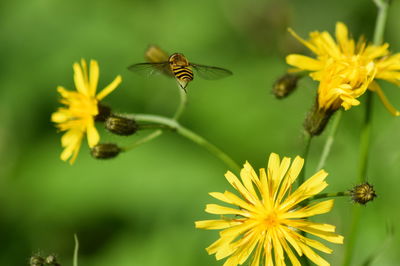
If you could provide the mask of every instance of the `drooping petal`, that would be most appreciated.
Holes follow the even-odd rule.
[[[99,133],[98,132],[94,125],[93,121],[92,123],[88,124],[87,127],[87,136],[89,147],[91,148],[98,144],[100,139]]]
[[[389,101],[385,95],[378,83],[374,82],[373,81],[370,85],[370,89],[378,94],[379,97],[382,102],[386,108],[392,115],[396,116],[400,116],[400,111],[399,111],[392,105],[391,105]]]

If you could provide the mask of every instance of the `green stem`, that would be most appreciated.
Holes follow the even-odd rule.
[[[155,115],[145,114],[136,114],[132,116],[136,121],[141,122],[146,122],[155,123],[166,126],[175,132],[201,146],[207,150],[226,164],[230,168],[234,171],[238,173],[240,172],[240,166],[231,158],[225,153],[217,147],[209,142],[207,140],[179,124],[176,120],[165,117]]]
[[[151,141],[163,134],[162,130],[157,130],[148,135],[123,148],[124,151],[132,150],[138,146]],[[180,101],[178,107],[175,112],[173,116],[173,120],[178,120],[181,116],[186,106],[187,100],[187,95],[185,91],[183,90],[178,86],[178,88],[180,95]],[[162,128],[162,125],[140,125],[140,129],[151,129],[155,128],[159,129]]]
[[[305,178],[306,166],[307,158],[309,151],[312,138],[312,137],[309,133],[305,131],[304,136],[304,147],[302,155],[304,162],[303,168],[301,172],[297,181],[298,187],[303,183],[304,183]]]
[[[187,102],[187,95],[185,91],[178,86],[179,91],[180,95],[180,102],[178,107],[173,117],[174,120],[179,120],[186,106]]]
[[[344,192],[328,193],[322,193],[314,196],[308,199],[308,201],[316,200],[321,199],[335,197],[349,196],[351,195],[350,192],[346,191]]]
[[[367,175],[367,170],[369,154],[369,150],[371,134],[372,119],[373,101],[373,94],[371,91],[367,91],[366,100],[366,105],[363,126],[360,139],[360,147],[359,164],[358,179],[358,183],[365,183]]]
[[[388,1],[386,0],[373,0],[376,5],[378,9],[378,12],[375,27],[373,41],[374,45],[378,45],[382,44],[383,40],[384,33],[386,21],[387,19],[387,13],[389,5]]]
[[[327,138],[322,152],[321,157],[316,170],[317,171],[321,170],[325,165],[327,158],[329,154],[337,132],[338,126],[340,123],[341,118],[342,114],[342,110],[339,110],[335,116]]]
[[[78,256],[79,246],[79,242],[76,234],[74,234],[74,238],[75,244],[73,256],[73,266],[78,266]]]
[[[364,121],[361,134],[360,145],[359,170],[357,178],[357,182],[361,183],[365,182],[366,178],[368,162],[371,131],[373,100],[373,93],[367,90]],[[361,210],[360,206],[354,205],[352,211],[352,219],[349,238],[348,236],[348,242],[346,247],[343,265],[347,266],[351,264],[353,254],[359,227],[361,215]],[[383,40],[383,35],[387,18],[388,2],[384,0],[374,0],[375,3],[378,9],[377,17],[374,35],[374,45],[380,45]]]
[[[156,138],[162,134],[162,130],[159,129],[138,140],[135,142],[127,146],[123,147],[122,148],[123,151],[128,151],[133,149]],[[159,126],[158,128],[160,128]]]

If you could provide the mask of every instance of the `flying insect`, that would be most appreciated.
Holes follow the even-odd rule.
[[[186,92],[186,88],[188,83],[194,79],[194,71],[200,77],[204,79],[211,80],[217,79],[232,75],[231,71],[223,68],[192,63],[181,53],[175,53],[170,56],[158,47],[156,46],[150,46],[147,50],[145,56],[149,62],[134,64],[128,67],[129,70],[140,74],[144,74],[148,76],[158,73],[162,73],[168,76],[173,77],[176,79],[180,87]]]

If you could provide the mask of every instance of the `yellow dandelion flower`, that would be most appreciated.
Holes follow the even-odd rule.
[[[297,156],[291,165],[291,158],[284,157],[282,162],[277,154],[272,153],[269,158],[267,170],[261,168],[259,177],[247,161],[240,173],[241,181],[231,172],[227,172],[225,176],[228,181],[240,194],[241,198],[228,191],[222,193],[214,192],[209,194],[213,197],[226,203],[236,205],[239,209],[212,204],[206,205],[206,212],[223,216],[218,220],[197,221],[195,224],[197,228],[208,229],[225,229],[220,232],[220,238],[206,249],[209,254],[215,254],[217,260],[229,257],[223,265],[228,266],[242,264],[253,254],[251,265],[256,266],[263,262],[267,265],[285,265],[285,253],[293,265],[301,265],[295,253],[299,256],[304,255],[318,265],[330,265],[311,248],[327,253],[332,253],[331,249],[319,242],[302,235],[300,231],[317,236],[330,242],[343,244],[343,237],[334,233],[336,226],[308,221],[308,217],[329,212],[333,206],[333,199],[302,206],[298,204],[319,193],[328,185],[325,181],[327,174],[323,169],[307,180],[295,192],[291,191],[292,186],[300,173],[303,166],[304,160]],[[230,219],[222,215],[234,215]]]
[[[314,80],[319,81],[318,94],[318,108],[336,110],[341,106],[346,110],[361,103],[356,99],[361,96],[367,89],[377,92],[382,101],[389,111],[394,115],[400,115],[400,113],[389,103],[378,84],[373,80],[378,79],[383,79],[400,86],[400,54],[389,55],[388,44],[378,45],[367,44],[363,38],[360,38],[357,43],[352,39],[348,37],[348,30],[345,24],[338,22],[336,25],[336,42],[328,32],[311,32],[309,41],[307,41],[298,36],[293,30],[289,30],[292,35],[315,54],[317,58],[313,58],[297,54],[291,54],[287,56],[286,60],[288,64],[296,67],[290,71],[311,71],[310,75]]]
[[[69,159],[71,164],[75,161],[79,151],[83,137],[86,133],[90,148],[98,144],[100,138],[97,130],[94,125],[96,116],[99,112],[98,106],[99,102],[116,88],[121,82],[121,76],[117,76],[112,82],[96,95],[97,86],[99,77],[99,67],[97,61],[93,60],[90,61],[90,69],[88,70],[86,61],[82,59],[81,64],[73,63],[74,77],[76,91],[69,91],[60,85],[57,89],[62,97],[60,102],[67,106],[59,108],[51,117],[52,122],[57,123],[57,127],[62,131],[68,131],[61,137],[61,142],[64,149],[61,154],[60,158],[65,161]]]

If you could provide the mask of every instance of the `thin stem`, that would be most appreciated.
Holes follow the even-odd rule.
[[[344,192],[328,193],[322,193],[314,196],[308,199],[309,201],[321,199],[335,197],[351,196],[350,192],[346,191]]]
[[[373,103],[373,94],[371,91],[367,91],[366,100],[366,105],[363,126],[360,139],[360,147],[359,164],[358,179],[358,183],[364,183],[366,180],[367,174],[366,176],[368,163],[369,154],[369,150],[371,134],[372,117]]]
[[[138,146],[153,140],[158,137],[162,135],[162,130],[158,130],[133,143],[123,148],[124,151],[132,150]],[[178,88],[180,95],[180,101],[178,107],[175,112],[173,116],[173,120],[178,120],[181,116],[182,115],[187,103],[187,95],[185,91],[181,89],[179,85],[178,84]],[[163,125],[140,125],[140,129],[152,129],[156,128],[159,129],[163,127]]]
[[[305,132],[304,135],[304,147],[302,155],[304,162],[303,168],[301,172],[297,181],[298,187],[304,182],[305,178],[306,166],[307,158],[309,151],[312,138],[312,136],[307,132]]]
[[[361,134],[360,145],[359,169],[358,173],[357,180],[360,183],[365,182],[366,178],[368,162],[370,141],[372,116],[373,102],[373,94],[369,91],[367,91],[367,95],[364,121]],[[359,226],[361,215],[361,210],[360,206],[353,206],[352,211],[352,218],[350,235],[348,238],[348,242],[345,253],[343,265],[346,266],[350,265],[354,251],[354,247],[356,242]],[[379,45],[383,42],[383,37],[387,16],[388,7],[389,5],[387,1],[383,0],[374,0],[378,10],[374,36],[373,40],[375,45]]]
[[[159,129],[138,140],[135,142],[127,146],[123,147],[122,148],[123,151],[128,151],[133,149],[156,138],[162,134],[163,133],[162,130]]]
[[[180,102],[178,107],[173,117],[174,120],[179,120],[186,106],[187,102],[187,93],[182,89],[178,86],[179,88],[178,87],[180,94]]]
[[[148,122],[155,123],[166,126],[175,132],[201,146],[207,150],[226,164],[229,168],[238,173],[240,172],[240,166],[236,162],[220,149],[214,145],[207,141],[207,140],[179,124],[176,120],[165,117],[155,115],[143,114],[136,114],[132,116],[136,121],[141,122]]]
[[[373,0],[376,5],[378,9],[378,12],[375,27],[373,41],[374,45],[378,45],[382,44],[383,40],[384,33],[387,17],[387,12],[389,5],[388,0]]]
[[[338,126],[340,123],[341,118],[342,114],[342,110],[339,110],[334,117],[334,119],[324,146],[322,154],[316,170],[317,171],[321,170],[325,165],[327,158],[329,154],[337,132]]]
[[[156,129],[169,128],[165,126],[164,125],[154,124],[141,124],[138,126],[138,130],[143,130]]]
[[[78,266],[78,256],[79,246],[79,242],[76,234],[74,234],[74,238],[75,244],[73,256],[73,266]]]

